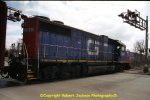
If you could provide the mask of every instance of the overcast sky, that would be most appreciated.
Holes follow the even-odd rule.
[[[50,18],[50,20],[59,20],[64,22],[64,24],[84,30],[95,34],[102,35],[106,35],[110,37],[111,38],[120,40],[127,45],[127,50],[128,48],[131,52],[133,49],[133,44],[138,40],[145,40],[145,31],[142,31],[129,25],[130,24],[123,23],[123,20],[119,17],[118,16],[121,12],[126,12],[128,8],[129,10],[134,11],[136,9],[141,12],[141,17],[145,19],[147,17],[146,16],[150,15],[149,7],[150,3],[149,1],[97,1],[6,1],[8,6],[18,9],[23,11],[23,13],[29,16],[36,15],[46,16]],[[6,47],[9,48],[11,44],[12,43],[17,41],[17,39],[22,37],[21,35],[22,31],[21,26],[20,26],[22,22],[18,22],[14,23],[15,22],[8,21],[7,24],[7,30]]]

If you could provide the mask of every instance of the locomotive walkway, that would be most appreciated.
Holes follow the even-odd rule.
[[[26,85],[7,87],[0,88],[0,100],[48,100],[52,99],[59,100],[67,100],[65,99],[72,100],[91,100],[95,99],[100,100],[98,99],[105,100],[149,100],[150,96],[150,75],[144,75],[135,73],[139,71],[135,70],[128,70],[130,71],[125,71],[121,73],[118,73],[103,75],[88,77],[76,79],[72,79],[59,81],[49,82],[45,82],[34,84],[30,84]]]

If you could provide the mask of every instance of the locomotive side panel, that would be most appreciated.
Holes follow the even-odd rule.
[[[38,34],[39,40],[39,46],[40,58],[43,59],[65,59],[69,56],[68,53],[69,48],[68,48],[70,45],[70,37],[62,35],[60,35],[56,33],[48,31],[39,31],[39,36]]]
[[[61,27],[58,27],[55,25],[47,23],[45,23],[41,21],[40,24],[39,32],[38,36],[39,40],[38,42],[39,46],[40,59],[57,60],[62,60],[67,58],[68,47],[69,47],[71,42],[70,37],[70,31]]]
[[[99,53],[99,42],[101,41],[97,40],[100,38],[94,38],[97,36],[90,34],[89,34],[85,32],[80,31],[75,29],[72,29],[72,38],[71,36],[72,40],[72,47],[74,48],[75,58],[81,60],[88,60],[86,61],[94,60],[101,60],[99,59],[98,59]]]

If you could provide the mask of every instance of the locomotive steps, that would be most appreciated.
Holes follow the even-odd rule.
[[[34,74],[36,73],[29,68],[27,71],[27,80],[32,80],[37,79]],[[32,65],[28,65],[31,67],[32,67]]]

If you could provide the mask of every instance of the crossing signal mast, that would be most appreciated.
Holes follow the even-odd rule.
[[[7,7],[8,11],[7,19],[13,21],[14,22],[21,21],[21,19],[23,19],[27,18],[27,16],[22,14],[22,11],[21,10],[17,10],[17,9],[11,7]]]
[[[139,29],[143,31],[144,29],[146,31],[145,40],[145,65],[143,70],[144,72],[145,73],[149,71],[148,68],[148,16],[146,16],[146,20],[140,17],[140,12],[139,12],[136,10],[132,12],[133,11],[127,10],[127,12],[124,12],[118,15],[118,16],[122,18],[124,23],[128,23],[129,25],[134,26],[134,27]]]

